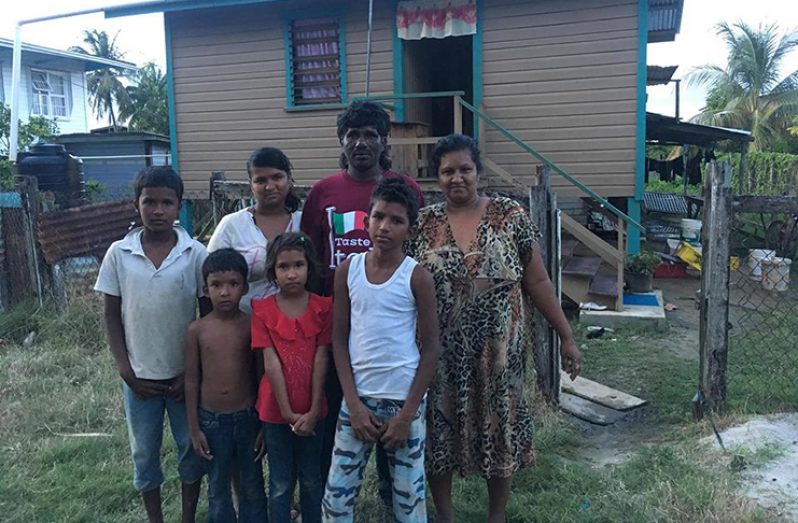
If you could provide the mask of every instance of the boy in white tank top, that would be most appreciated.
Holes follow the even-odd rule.
[[[324,521],[353,522],[355,498],[360,489],[370,454],[375,442],[381,441],[387,452],[393,487],[392,503],[395,521],[404,522],[427,522],[425,499],[424,452],[426,431],[425,420],[425,393],[435,373],[440,350],[435,291],[432,275],[404,253],[402,248],[416,222],[419,202],[411,188],[397,177],[379,182],[372,195],[366,226],[373,245],[373,251],[352,256],[339,266],[335,275],[333,342],[333,354],[344,397],[338,420],[332,462],[322,505]],[[421,348],[416,343],[417,326]]]

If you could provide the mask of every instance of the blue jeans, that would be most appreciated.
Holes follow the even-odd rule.
[[[164,395],[145,400],[139,399],[127,384],[123,382],[123,399],[130,446],[134,468],[134,487],[141,493],[160,487],[164,480],[161,464],[160,452],[162,444],[164,425],[164,413],[168,415],[171,431],[178,450],[178,472],[183,483],[191,484],[201,480],[205,468],[201,458],[194,453],[187,422],[185,403]]]
[[[295,484],[298,477],[300,493],[300,503],[303,523],[321,523],[321,504],[323,488],[319,464],[322,454],[324,421],[317,423],[314,435],[306,437],[296,436],[287,424],[263,423],[263,431],[268,453],[269,475],[269,513],[271,521],[279,523],[290,521],[290,512]]]
[[[268,521],[267,508],[267,500],[264,489],[263,474],[260,460],[255,461],[255,443],[260,426],[258,415],[254,408],[247,409],[232,413],[218,414],[200,408],[198,415],[200,427],[206,437],[213,459],[208,462],[208,523],[264,523]],[[240,478],[239,507],[238,520],[233,506],[230,487],[232,462],[237,462]]]

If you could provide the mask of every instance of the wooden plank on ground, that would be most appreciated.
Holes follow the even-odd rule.
[[[599,425],[609,425],[618,421],[624,417],[624,413],[601,405],[591,401],[569,393],[564,391],[560,393],[559,403],[562,410],[580,419]],[[564,388],[567,378],[561,380]]]
[[[585,378],[578,377],[573,381],[568,377],[566,373],[562,373],[561,382],[562,390],[573,395],[581,397],[615,410],[622,411],[627,411],[647,404],[646,400],[633,396],[629,394]]]

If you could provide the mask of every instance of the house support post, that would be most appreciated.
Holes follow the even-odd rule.
[[[703,255],[702,260],[700,334],[700,377],[699,390],[706,408],[714,412],[724,410],[726,398],[726,375],[728,347],[729,287],[729,243],[732,212],[731,167],[727,164],[719,165],[712,161],[704,188],[705,201],[702,234]]]

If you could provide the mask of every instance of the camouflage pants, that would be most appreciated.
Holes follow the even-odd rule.
[[[338,419],[331,467],[322,504],[322,518],[328,522],[353,522],[355,501],[362,485],[366,468],[374,444],[357,439],[351,426],[349,413],[343,401]],[[392,482],[392,502],[395,522],[419,523],[427,521],[425,495],[424,450],[426,434],[425,415],[426,401],[422,401],[411,425],[407,446],[393,451],[386,450]],[[362,401],[383,424],[397,414],[403,405],[403,401],[367,398],[362,397]]]

